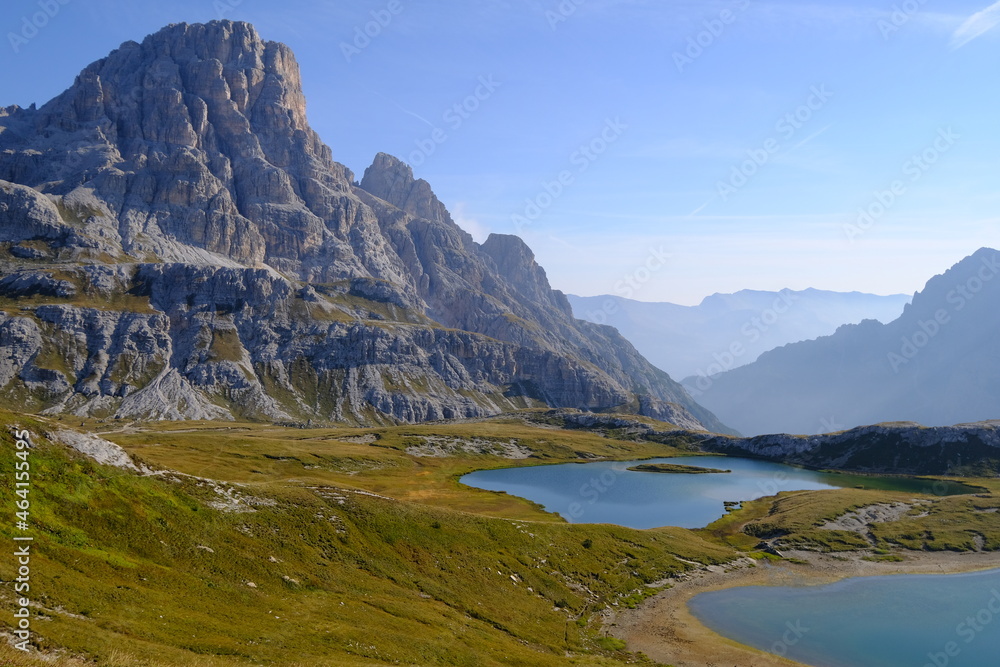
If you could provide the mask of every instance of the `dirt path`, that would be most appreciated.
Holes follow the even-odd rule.
[[[603,628],[609,635],[625,640],[630,650],[642,652],[657,662],[682,667],[786,667],[800,664],[736,643],[717,634],[700,623],[688,610],[687,601],[699,593],[739,586],[760,585],[818,585],[849,577],[910,573],[944,574],[1000,567],[1000,553],[903,552],[904,562],[873,562],[861,560],[859,553],[829,555],[812,552],[787,552],[786,556],[807,561],[803,564],[757,562],[753,567],[748,559],[743,559],[732,565],[707,567],[678,578],[673,587],[649,599],[637,609],[608,614]]]

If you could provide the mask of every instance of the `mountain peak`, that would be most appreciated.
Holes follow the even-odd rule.
[[[128,52],[136,48],[150,50],[158,57],[163,56],[180,63],[198,61],[215,60],[226,66],[240,69],[279,70],[285,74],[294,74],[297,81],[298,71],[291,49],[282,43],[264,40],[253,25],[247,22],[226,20],[216,20],[205,23],[179,23],[171,24],[148,36],[139,44],[127,42],[109,57],[114,57],[117,52]]]
[[[987,247],[983,247],[959,261],[943,273],[935,276],[928,281],[923,289],[914,295],[911,306],[921,315],[932,316],[937,309],[944,308],[949,309],[958,304],[973,300],[978,292],[1000,274],[1000,251]]]
[[[371,166],[367,168],[360,184],[361,188],[373,195],[416,217],[441,222],[453,222],[445,207],[433,192],[429,183],[422,179],[415,179],[412,169],[409,165],[394,156],[380,151],[376,156]]]
[[[75,192],[99,192],[118,228],[100,242],[112,256],[153,254],[165,260],[185,260],[192,255],[178,243],[251,265],[267,263],[296,273],[304,257],[329,244],[323,220],[335,216],[339,200],[350,190],[352,174],[332,160],[331,151],[308,125],[298,66],[288,46],[262,39],[251,23],[214,21],[204,24],[172,24],[138,42],[129,42],[84,69],[70,88],[35,112],[16,113],[6,122],[9,152],[0,157],[0,179],[40,188],[48,194],[68,196]]]
[[[8,211],[0,228],[0,297],[42,294],[51,302],[0,331],[0,358],[18,357],[18,367],[0,364],[0,390],[22,377],[53,411],[183,418],[254,416],[377,423],[473,416],[533,405],[606,409],[628,406],[663,415],[662,404],[638,401],[637,388],[662,402],[684,404],[706,427],[725,429],[674,382],[654,368],[617,334],[574,321],[564,296],[550,288],[544,272],[519,238],[493,236],[481,247],[454,223],[429,186],[398,158],[380,152],[359,185],[307,123],[298,67],[289,48],[263,40],[249,23],[215,21],[204,24],[173,24],[84,68],[70,88],[40,109],[5,108],[0,115],[0,208]],[[78,307],[74,297],[105,306],[128,294],[121,311]],[[63,357],[65,373],[35,366],[52,355]],[[61,340],[86,341],[70,351],[51,347]]]
[[[288,138],[296,132],[312,133],[306,119],[306,107],[298,65],[291,50],[282,43],[263,40],[250,23],[222,20],[201,24],[174,23],[146,37],[141,43],[130,41],[82,70],[70,88],[40,109],[41,122],[68,131],[99,131],[113,142],[120,137],[148,139],[203,149],[207,131],[226,124],[235,143],[239,134]],[[310,149],[321,154],[318,138],[310,137]]]
[[[226,19],[220,19],[202,23],[192,23],[182,22],[169,24],[146,37],[143,42],[154,41],[158,42],[171,41],[175,43],[186,43],[193,51],[202,50],[201,57],[205,57],[203,49],[213,49],[216,45],[224,43],[243,44],[247,52],[258,50],[265,42],[251,23]]]

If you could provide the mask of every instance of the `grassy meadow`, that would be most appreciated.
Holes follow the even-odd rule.
[[[859,489],[788,493],[747,503],[707,528],[637,530],[609,525],[568,524],[523,498],[461,486],[457,478],[475,469],[613,458],[628,459],[692,453],[660,443],[618,439],[626,434],[566,430],[513,417],[479,422],[372,428],[285,428],[271,425],[203,422],[132,424],[35,417],[0,412],[0,493],[11,510],[0,526],[0,538],[10,545],[14,531],[14,425],[33,433],[30,535],[34,535],[31,582],[34,640],[41,651],[67,665],[610,665],[647,662],[616,640],[603,636],[598,612],[610,607],[632,606],[668,584],[669,577],[700,565],[724,563],[753,552],[764,534],[813,549],[838,551],[870,548],[862,536],[817,527],[849,510],[874,503],[913,500],[913,494]],[[1000,482],[980,481],[986,492],[970,496],[923,497],[925,514],[875,526],[880,550],[1000,548]],[[158,472],[149,476],[104,466],[44,436],[60,429],[88,430],[121,445],[139,462]],[[14,609],[14,558],[0,556],[2,607]],[[3,646],[0,665],[53,664]],[[0,625],[10,627],[13,615],[4,613]]]

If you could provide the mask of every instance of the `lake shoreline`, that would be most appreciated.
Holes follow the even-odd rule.
[[[929,481],[916,478],[863,477],[844,473],[819,473],[761,460],[735,457],[722,457],[729,472],[725,474],[658,474],[631,470],[638,466],[661,465],[706,468],[706,457],[680,456],[637,459],[573,462],[482,469],[461,474],[457,481],[464,486],[495,492],[502,492],[528,500],[571,523],[610,523],[640,530],[666,526],[700,529],[727,515],[732,506],[718,500],[724,498],[732,503],[744,502],[785,491],[810,491],[857,488],[918,494],[938,493],[943,496],[970,492],[955,482],[942,482],[944,488],[932,489]]]
[[[699,593],[743,586],[796,586],[828,584],[845,578],[901,574],[950,574],[1000,568],[1000,552],[933,552],[901,551],[904,562],[875,562],[860,560],[867,552],[828,554],[806,551],[789,551],[787,557],[803,560],[804,564],[762,561],[743,558],[726,565],[702,567],[669,580],[673,587],[650,598],[635,609],[623,609],[606,613],[603,620],[603,631],[609,635],[626,641],[629,650],[642,652],[656,662],[681,667],[707,667],[711,664],[736,665],[743,667],[786,667],[801,664],[739,643],[718,634],[701,623],[689,610],[688,601]]]

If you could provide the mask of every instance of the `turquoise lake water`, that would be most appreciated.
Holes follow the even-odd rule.
[[[640,461],[550,465],[479,471],[462,476],[461,482],[472,487],[504,492],[529,499],[573,523],[611,523],[642,529],[669,525],[690,528],[704,527],[725,514],[724,501],[746,501],[784,491],[863,487],[949,495],[973,490],[960,484],[903,478],[884,478],[816,472],[763,461],[715,456],[666,458]],[[730,470],[731,473],[705,474],[675,474],[627,471],[633,465],[660,462]]]
[[[906,575],[854,578],[823,586],[783,587],[743,587],[699,594],[688,603],[692,613],[711,629],[736,641],[816,667],[997,667],[1000,663],[1000,569],[984,572],[953,575]]]
[[[851,579],[820,587],[745,587],[701,594],[690,601],[691,611],[709,627],[731,639],[817,667],[1000,667],[1000,569],[984,573],[938,576],[913,575]],[[961,484],[906,478],[886,478],[816,472],[762,461],[724,457],[681,457],[640,461],[553,465],[481,471],[462,476],[461,482],[474,487],[504,492],[530,499],[572,522],[613,523],[641,529],[667,525],[691,528],[703,527],[725,514],[724,501],[746,501],[784,491],[861,487],[947,495],[977,491]],[[674,474],[628,471],[628,466],[659,462],[731,470],[728,474]]]

